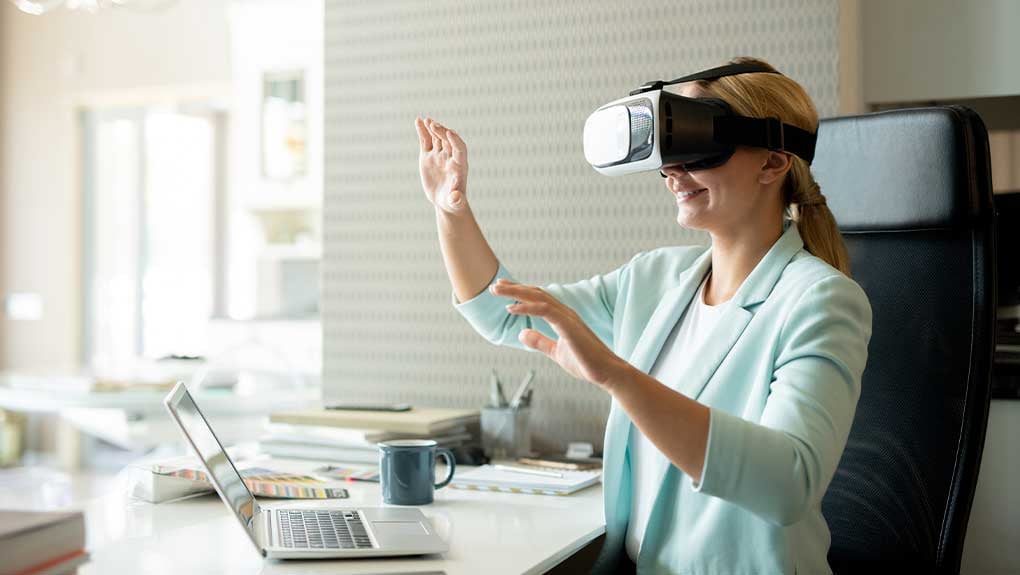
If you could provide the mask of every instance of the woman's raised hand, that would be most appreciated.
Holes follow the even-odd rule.
[[[429,201],[437,208],[449,214],[458,214],[467,208],[466,189],[468,166],[466,145],[457,133],[428,118],[423,119],[419,117],[415,120],[420,146],[419,164],[422,187]]]

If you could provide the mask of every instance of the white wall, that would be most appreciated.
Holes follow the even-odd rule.
[[[151,14],[114,10],[91,14],[61,9],[41,17],[23,14],[7,1],[0,2],[0,270],[0,293],[35,292],[43,297],[43,317],[40,321],[18,322],[0,319],[0,368],[42,367],[72,367],[79,362],[80,304],[79,201],[76,130],[72,102],[105,100],[105,95],[129,92],[159,93],[158,86],[229,86],[230,78],[226,8],[229,0],[182,0],[171,8]]]
[[[1020,2],[1013,0],[861,0],[862,38],[863,43],[865,100],[871,102],[924,101],[1020,94],[1020,78],[1015,57],[1020,53],[1020,35],[1016,32],[1020,21]]]
[[[1003,575],[1020,573],[1020,512],[1020,451],[1015,440],[1020,437],[1020,400],[994,400],[991,405],[983,458],[966,538],[961,567],[961,575]]]

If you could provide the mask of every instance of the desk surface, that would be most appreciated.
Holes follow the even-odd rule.
[[[472,492],[447,488],[437,491],[435,503],[420,508],[451,547],[444,555],[409,558],[355,560],[271,561],[262,559],[218,497],[206,496],[178,502],[154,505],[127,498],[115,477],[90,474],[67,474],[41,468],[24,468],[0,471],[0,509],[83,509],[86,514],[87,547],[92,559],[78,571],[82,575],[124,573],[174,574],[189,573],[349,573],[363,574],[429,571],[444,571],[449,575],[544,573],[605,532],[601,484],[566,497],[554,496]],[[378,484],[356,483],[349,488],[352,498],[338,501],[343,506],[381,506]],[[311,508],[335,502],[303,502]],[[259,499],[271,507],[275,500]]]

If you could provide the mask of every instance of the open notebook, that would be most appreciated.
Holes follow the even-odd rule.
[[[596,483],[601,479],[601,470],[587,470],[583,471],[555,470],[559,477],[533,475],[500,469],[492,465],[484,465],[474,469],[456,474],[450,486],[454,488],[485,491],[496,491],[556,495],[567,495]]]

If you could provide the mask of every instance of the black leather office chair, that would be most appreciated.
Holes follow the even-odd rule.
[[[877,572],[879,564],[918,567],[910,572],[958,574],[968,519],[981,461],[989,402],[996,299],[994,225],[987,133],[981,119],[969,109],[956,106],[902,110],[822,121],[813,169],[844,236],[850,253],[853,277],[869,295],[874,314],[873,333],[856,416],[842,460],[823,501],[823,511],[833,535],[828,559],[836,574]]]

